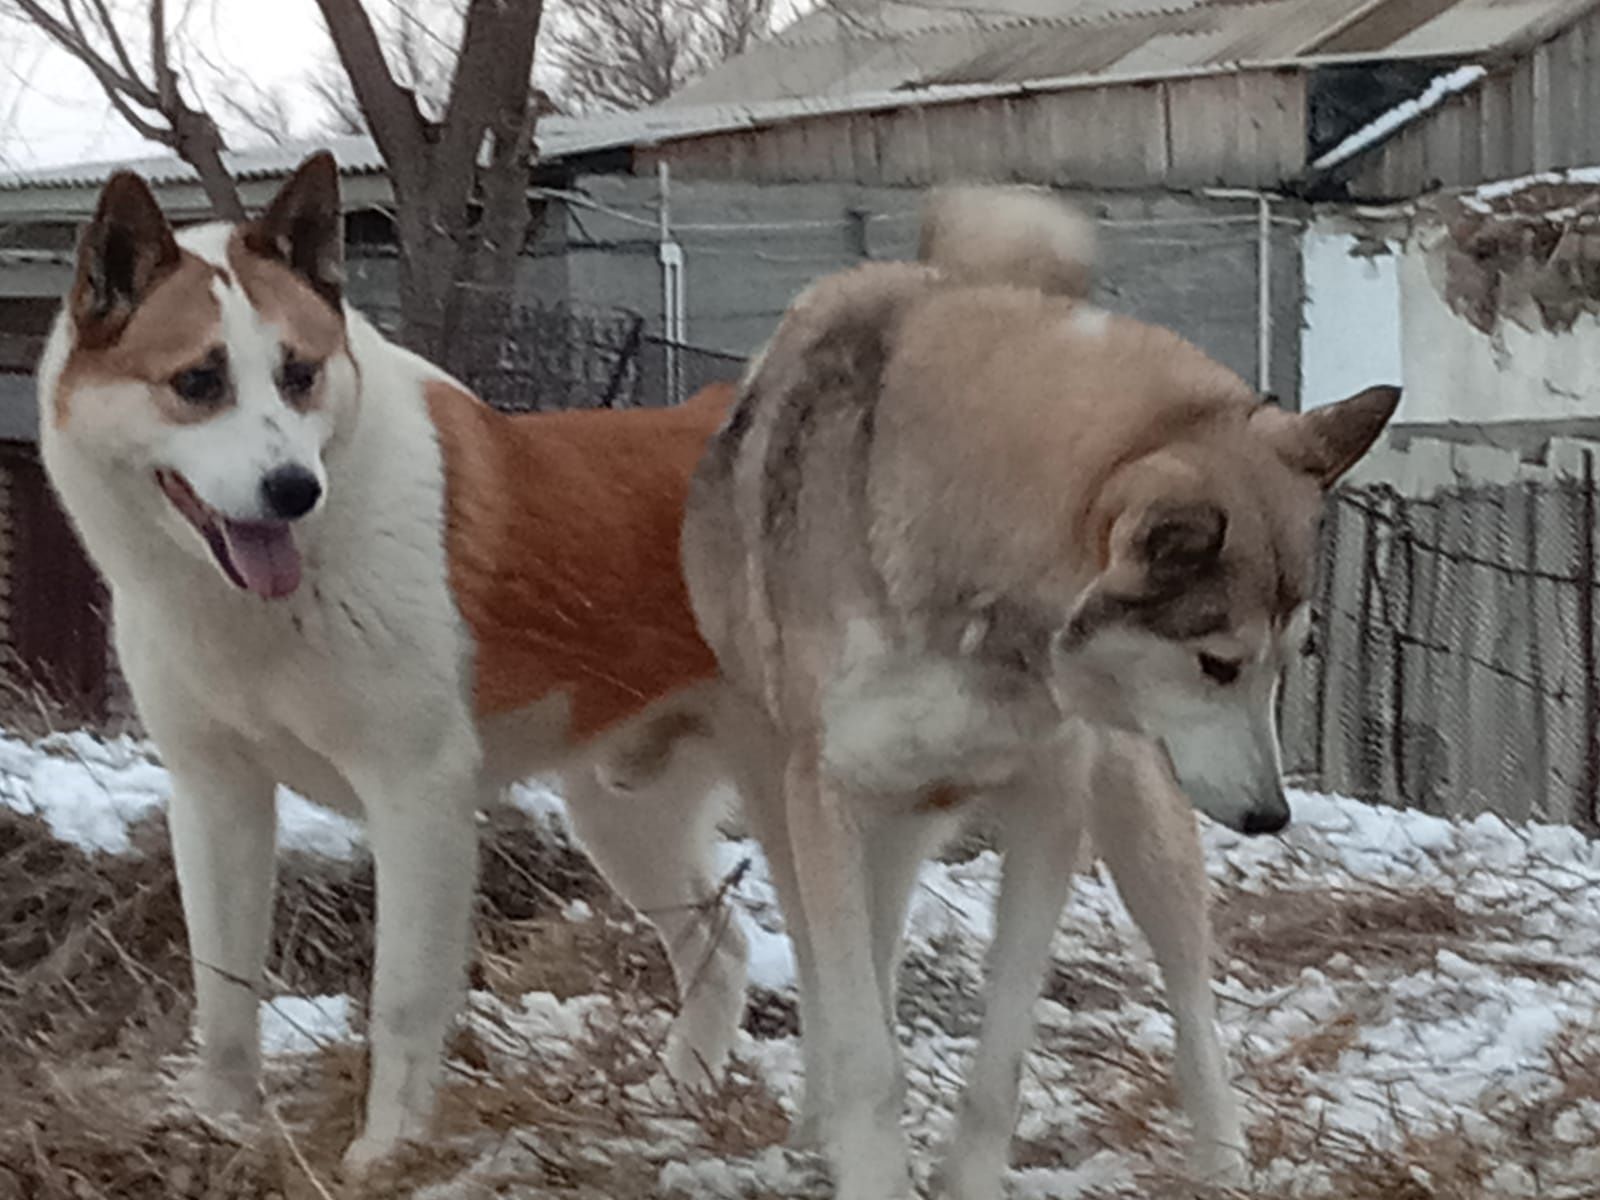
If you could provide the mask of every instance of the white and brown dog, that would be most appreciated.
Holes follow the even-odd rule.
[[[439,370],[387,340],[342,301],[342,229],[335,162],[322,154],[305,162],[258,221],[172,230],[143,181],[123,172],[109,181],[81,245],[76,278],[39,367],[43,453],[50,476],[112,591],[117,649],[142,717],[173,777],[170,823],[194,962],[202,1101],[210,1110],[248,1113],[258,1105],[258,998],[269,939],[278,783],[366,820],[377,873],[377,948],[370,1021],[371,1072],[365,1129],[348,1156],[359,1165],[424,1132],[435,1102],[443,1038],[462,997],[476,866],[475,811],[532,771],[564,769],[573,824],[616,888],[657,924],[686,991],[667,1064],[681,1075],[722,1066],[743,1004],[744,948],[737,928],[700,910],[717,893],[707,853],[716,815],[703,776],[676,747],[704,733],[714,661],[696,631],[679,569],[679,525],[691,470],[725,411],[726,393],[670,410],[507,417],[488,408]]]
[[[1384,387],[1299,416],[1262,402],[1243,381],[1171,333],[1086,304],[1093,228],[1037,192],[975,189],[937,196],[924,223],[922,264],[874,264],[822,280],[796,300],[750,373],[695,478],[683,539],[690,594],[746,725],[745,806],[766,847],[800,966],[807,1083],[805,1116],[831,1151],[841,1200],[889,1200],[909,1194],[893,1016],[895,972],[909,891],[921,860],[967,807],[985,804],[1006,856],[983,1031],[941,1180],[951,1200],[998,1197],[1034,1006],[1085,828],[1159,960],[1175,1019],[1177,1073],[1201,1175],[1234,1180],[1244,1169],[1243,1132],[1214,1025],[1206,880],[1190,802],[1237,830],[1272,833],[1287,824],[1272,706],[1282,666],[1302,641],[1321,496],[1369,447],[1393,412],[1399,393]]]

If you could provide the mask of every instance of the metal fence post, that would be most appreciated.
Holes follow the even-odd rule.
[[[1582,679],[1584,742],[1583,784],[1575,820],[1579,827],[1592,833],[1600,828],[1600,809],[1596,808],[1600,788],[1600,680],[1596,677],[1595,579],[1596,555],[1595,547],[1596,503],[1594,456],[1592,451],[1585,450],[1582,459],[1582,498],[1577,560],[1578,618]]]

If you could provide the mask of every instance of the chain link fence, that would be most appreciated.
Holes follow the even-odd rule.
[[[701,347],[672,343],[646,331],[644,317],[623,309],[590,309],[565,305],[519,305],[503,332],[467,334],[470,349],[462,360],[483,364],[462,380],[479,396],[502,411],[515,412],[652,407],[681,402],[707,382],[736,379],[743,367],[742,358]],[[394,336],[399,328],[398,309],[367,310],[384,333]]]
[[[1600,678],[1596,675],[1596,493],[1591,460],[1585,478],[1456,489],[1422,499],[1380,488],[1343,490],[1332,498],[1322,532],[1321,569],[1311,650],[1291,671],[1280,710],[1287,771],[1322,789],[1445,815],[1471,817],[1488,811],[1510,820],[1543,820],[1596,829],[1595,795],[1600,786]]]

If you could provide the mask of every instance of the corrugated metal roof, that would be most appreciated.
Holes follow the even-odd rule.
[[[224,161],[236,178],[243,180],[274,177],[287,174],[305,157],[317,149],[331,149],[345,174],[368,174],[383,171],[383,161],[371,139],[363,136],[340,136],[301,142],[292,142],[224,154]],[[153,183],[168,184],[198,181],[194,169],[172,154],[131,160],[90,162],[37,168],[0,174],[0,190],[34,188],[99,186],[117,169],[132,169]]]
[[[641,111],[580,118],[551,116],[540,119],[536,136],[540,155],[547,160],[573,157],[628,146],[650,145],[671,140],[764,127],[801,118],[896,109],[1102,85],[1106,81],[1096,74],[1080,74],[1064,78],[926,87],[913,92],[883,89],[704,106],[659,106]],[[294,140],[267,147],[227,153],[223,158],[240,181],[285,176],[308,155],[322,148],[332,149],[345,175],[378,174],[385,168],[373,141],[364,135]],[[189,165],[170,155],[140,159],[53,166],[0,175],[0,193],[99,187],[115,169],[133,169],[156,185],[192,182],[198,177]],[[1141,79],[1229,73],[1238,68],[1223,67],[1186,71],[1163,70],[1121,77],[1131,83]]]
[[[1094,73],[1115,77],[1129,72],[1191,69],[1233,62],[1345,54],[1375,57],[1467,57],[1491,51],[1564,7],[1570,0],[1081,0],[983,0],[963,6],[953,0],[858,0],[821,7],[778,35],[685,87],[668,105],[726,104],[807,95],[841,95],[864,87],[917,89],[931,85],[1015,81]]]

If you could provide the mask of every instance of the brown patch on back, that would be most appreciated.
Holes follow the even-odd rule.
[[[84,325],[78,325],[78,336],[57,383],[54,412],[57,427],[64,426],[69,418],[72,394],[85,386],[141,381],[152,386],[151,395],[163,418],[177,424],[195,423],[209,418],[225,408],[202,408],[183,403],[164,385],[173,375],[203,360],[219,340],[220,307],[211,287],[216,274],[210,263],[187,251],[180,251],[176,263],[156,282],[142,302],[112,332],[99,327],[86,339]]]
[[[446,477],[446,546],[452,592],[476,642],[475,706],[480,717],[506,713],[560,693],[571,700],[571,737],[585,741],[667,695],[715,675],[716,661],[697,631],[679,561],[680,531],[690,475],[727,409],[733,389],[714,384],[677,408],[610,412],[582,411],[512,416],[500,413],[449,382],[425,384],[427,402],[441,441]]]

